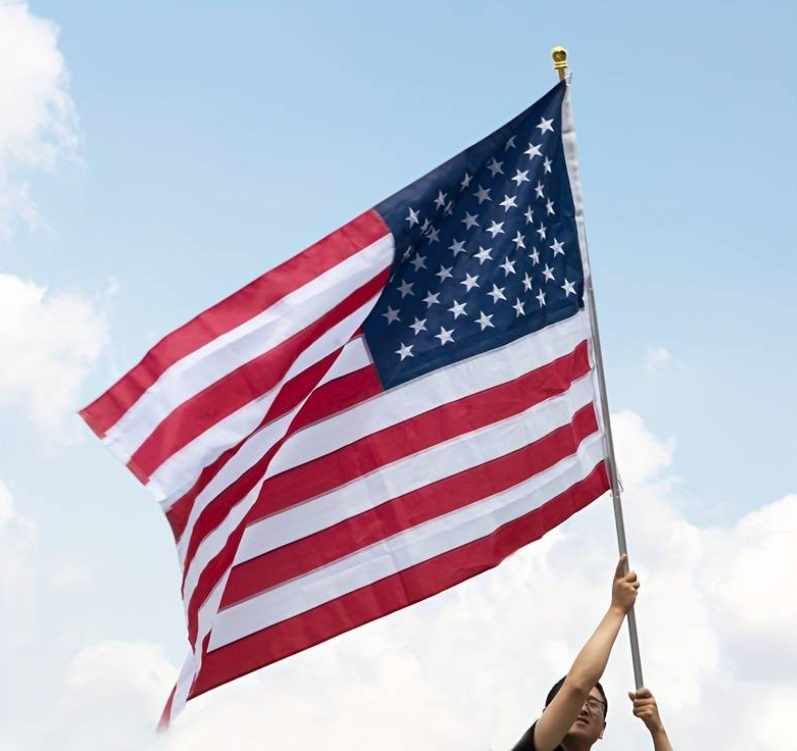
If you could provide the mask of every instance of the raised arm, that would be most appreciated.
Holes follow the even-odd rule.
[[[633,704],[633,714],[642,720],[651,734],[654,746],[654,751],[673,751],[660,717],[656,701],[649,689],[643,687],[635,692],[629,692],[629,697]]]
[[[623,555],[617,564],[612,587],[611,605],[595,631],[579,653],[569,671],[561,688],[534,727],[534,745],[538,751],[551,751],[559,745],[577,718],[591,690],[599,680],[605,669],[611,650],[624,619],[636,600],[639,583],[635,572],[625,573],[627,556]]]

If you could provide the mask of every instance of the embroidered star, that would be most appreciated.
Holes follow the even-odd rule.
[[[555,132],[552,126],[553,118],[548,120],[541,118],[540,124],[537,125],[536,128],[540,129],[542,136],[546,131]]]
[[[446,202],[447,195],[440,190],[439,189],[438,195],[434,202],[439,211],[439,209],[445,206]]]
[[[414,330],[414,334],[417,336],[422,330],[426,331],[426,319],[419,319],[416,317],[413,324],[409,326]]]
[[[491,177],[493,177],[499,173],[503,174],[502,167],[503,162],[497,162],[494,156],[487,165],[487,169],[491,172]]]
[[[554,276],[553,271],[546,263],[546,265],[543,271],[543,274],[547,282],[548,281],[556,281]]]
[[[410,207],[409,208],[409,213],[405,220],[409,223],[410,228],[416,224],[419,224],[419,220],[418,218],[419,214]]]
[[[445,267],[441,264],[439,271],[434,275],[439,277],[442,284],[446,279],[452,277],[452,267]]]
[[[423,222],[420,228],[421,233],[424,234],[426,233],[431,225],[432,224],[430,219],[426,218]]]
[[[518,230],[515,238],[511,239],[516,245],[516,250],[523,248],[525,249],[525,236],[521,234],[519,230]]]
[[[490,227],[484,231],[492,233],[493,240],[497,234],[504,234],[503,226],[504,222],[496,223],[498,222],[493,221]]]
[[[525,291],[531,291],[532,287],[532,280],[526,272],[522,281],[523,285],[524,285]]]
[[[516,135],[512,135],[506,142],[504,149],[505,150],[516,147],[515,142]]]
[[[466,273],[466,279],[459,283],[463,284],[468,292],[474,287],[478,287],[481,286],[477,283],[478,275],[472,276]]]
[[[488,327],[494,328],[494,324],[492,324],[491,320],[494,314],[487,315],[482,311],[479,318],[475,321],[481,326],[481,331],[483,331]]]
[[[565,242],[561,242],[554,238],[553,244],[549,246],[553,251],[554,257],[559,254],[565,255],[563,248]]]
[[[573,282],[569,282],[566,278],[562,287],[565,292],[567,298],[571,294],[576,294]]]
[[[549,197],[547,201],[546,206],[546,210],[548,215],[555,214],[554,207],[554,202],[552,202]]]
[[[449,200],[446,205],[443,212],[443,216],[450,216],[453,212],[454,204],[453,200]]]
[[[464,247],[465,243],[464,241],[453,240],[451,246],[449,246],[449,249],[452,250],[455,258],[459,253],[466,252]]]
[[[541,223],[539,228],[536,231],[540,237],[541,241],[546,239],[546,229],[545,225]]]
[[[479,226],[478,215],[471,215],[470,213],[466,212],[465,218],[460,221],[466,225],[466,229],[470,229],[474,226]]]
[[[548,174],[552,172],[552,164],[551,160],[547,157],[545,157],[544,162],[544,174]]]
[[[440,340],[441,346],[448,342],[453,342],[454,340],[452,336],[453,328],[451,330],[447,330],[441,326],[440,333],[434,336]]]
[[[524,304],[517,297],[516,302],[512,307],[516,310],[516,317],[520,317],[521,315],[525,315]]]
[[[415,267],[416,272],[421,268],[426,268],[425,263],[425,256],[422,256],[418,253],[409,264]]]
[[[537,246],[533,247],[532,253],[529,254],[531,259],[533,263],[533,265],[537,265],[539,262],[539,253],[536,247]]]
[[[399,309],[394,310],[389,305],[387,308],[387,312],[382,314],[387,320],[388,325],[395,321],[400,321],[399,314]]]
[[[439,230],[432,226],[427,235],[427,240],[429,244],[439,241]]]
[[[479,245],[479,252],[474,254],[474,258],[475,257],[479,259],[480,266],[487,260],[493,260],[490,254],[493,248],[485,248]]]
[[[461,190],[463,190],[469,187],[472,177],[466,172],[461,183]]]
[[[541,289],[536,297],[537,301],[538,300],[540,308],[541,307],[546,306],[545,294]]]
[[[453,313],[455,320],[461,315],[467,315],[465,312],[465,308],[467,303],[460,303],[456,301],[453,301],[453,306],[447,310]]]
[[[407,357],[412,357],[414,356],[411,351],[414,345],[406,345],[402,344],[400,348],[394,352],[399,355],[402,361]]]
[[[544,198],[544,187],[540,181],[538,181],[537,186],[536,184],[535,189],[536,197],[543,198]]]
[[[505,195],[504,201],[502,201],[499,205],[503,207],[506,213],[510,207],[517,207],[516,196],[509,196]]]
[[[402,261],[406,261],[412,253],[413,251],[413,246],[409,245],[404,252],[402,256]]]
[[[429,308],[435,304],[440,304],[438,298],[440,293],[433,293],[430,291],[427,296],[423,301],[427,304],[427,308]]]
[[[415,295],[412,291],[412,286],[413,288],[414,283],[410,283],[404,280],[401,285],[397,288],[400,293],[402,299],[408,295]]]
[[[529,207],[528,207],[524,215],[526,219],[526,223],[528,224],[532,224],[534,220],[533,219],[533,210]]]
[[[508,277],[509,274],[515,274],[516,272],[514,267],[516,262],[508,260],[510,258],[506,258],[503,264],[498,265],[505,273],[505,277]]]
[[[541,145],[535,145],[529,141],[529,148],[523,153],[528,156],[530,160],[537,156],[542,156],[541,149]]]
[[[478,191],[473,194],[478,200],[480,206],[483,201],[487,201],[491,200],[489,195],[490,189],[486,189],[479,185]]]
[[[522,171],[521,173],[520,169],[516,170],[516,175],[511,178],[514,182],[515,181],[518,187],[524,182],[529,182],[528,175],[528,170]]]
[[[497,285],[493,284],[493,288],[490,292],[486,293],[493,298],[493,303],[496,304],[499,299],[506,300],[504,293],[505,287],[498,288]]]

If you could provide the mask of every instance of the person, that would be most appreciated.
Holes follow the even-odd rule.
[[[566,676],[556,683],[548,694],[542,716],[527,730],[512,751],[588,751],[604,735],[608,705],[607,697],[599,681],[605,669],[613,645],[625,618],[636,600],[640,585],[636,572],[626,572],[628,556],[622,555],[617,565],[612,586],[611,605],[595,631],[579,653]],[[644,722],[652,737],[654,751],[673,751],[660,717],[656,701],[649,689],[643,687],[629,694],[634,714]]]

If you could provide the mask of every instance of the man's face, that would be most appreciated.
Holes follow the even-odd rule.
[[[577,738],[592,744],[602,737],[606,725],[605,718],[605,703],[601,694],[597,688],[593,688],[588,698],[565,738]]]

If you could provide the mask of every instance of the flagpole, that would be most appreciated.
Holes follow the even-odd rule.
[[[594,292],[591,273],[585,268],[584,280],[585,284],[584,294],[590,319],[593,336],[593,347],[601,406],[602,419],[607,448],[611,489],[619,551],[621,555],[628,553],[621,498],[621,488],[617,471],[604,371]],[[637,690],[644,685],[642,671],[635,611],[632,607],[627,616],[635,682]],[[567,81],[567,50],[562,47],[554,47],[551,53],[555,70],[558,74],[560,81]],[[587,257],[586,239],[582,233],[583,255]],[[629,564],[626,560],[626,572]]]

